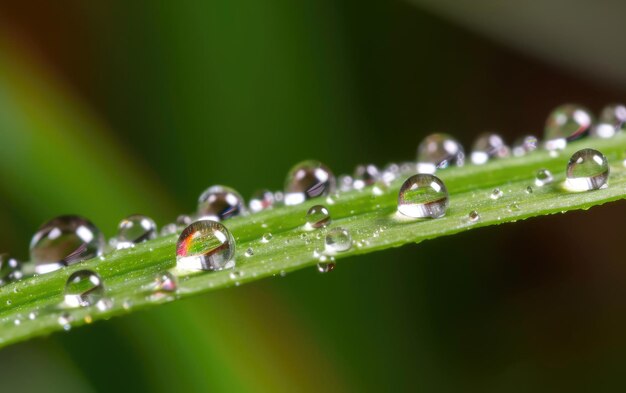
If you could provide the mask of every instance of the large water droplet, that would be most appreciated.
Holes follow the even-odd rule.
[[[609,174],[609,166],[606,157],[599,151],[592,149],[582,149],[573,154],[568,163],[566,173],[566,182],[565,187],[571,191],[585,191],[594,190],[606,187]]]
[[[235,241],[233,237],[226,227],[218,222],[210,220],[200,220],[191,224],[183,230],[178,240],[177,247],[177,267],[183,270],[207,270],[211,271],[234,267],[235,265],[233,258],[235,251]]]
[[[445,214],[448,204],[448,192],[443,182],[436,176],[429,174],[418,174],[408,178],[403,184],[400,189],[398,197],[398,211],[405,216],[416,218],[438,218]]]
[[[502,158],[508,156],[510,151],[509,147],[504,142],[500,135],[493,133],[483,133],[478,136],[474,143],[472,148],[471,159],[472,163],[480,165],[485,163],[493,158]]]
[[[30,249],[31,260],[36,264],[35,269],[36,273],[45,273],[88,259],[101,255],[105,244],[104,238],[100,231],[89,221],[82,217],[74,215],[67,215],[58,217],[42,225],[31,240]]]
[[[318,161],[308,160],[295,165],[288,173],[285,183],[285,194],[284,201],[286,205],[295,205],[315,197],[326,196],[335,191],[336,183],[335,177],[328,167]]]
[[[240,215],[245,213],[245,208],[243,199],[239,193],[230,187],[219,185],[208,187],[200,196],[198,202],[198,217],[215,221],[221,221],[231,217]]]
[[[332,253],[348,251],[352,246],[352,240],[350,232],[346,229],[339,227],[337,227],[330,230],[326,236],[325,241],[325,248],[327,252]]]
[[[95,272],[88,270],[80,270],[71,274],[67,280],[65,285],[64,296],[65,305],[69,307],[84,307],[94,305],[104,297],[104,288],[100,276]]]
[[[544,133],[545,147],[548,150],[560,150],[564,149],[568,142],[587,136],[593,123],[593,118],[590,112],[585,108],[579,105],[573,104],[566,104],[558,107],[551,113],[546,121]]]
[[[450,166],[463,166],[465,156],[463,146],[450,135],[442,133],[435,133],[426,137],[419,145],[417,151],[417,168],[419,173],[435,173],[436,169],[442,168],[446,168]]]
[[[528,135],[523,137],[516,140],[513,145],[512,150],[513,155],[517,157],[523,156],[537,149],[539,144],[538,138],[532,135]]]
[[[359,190],[360,190],[375,183],[379,179],[380,175],[378,168],[372,164],[365,165],[358,165],[355,169],[353,183],[353,188]]]
[[[545,169],[541,169],[537,171],[535,179],[535,185],[539,187],[541,187],[552,183],[554,179],[552,174],[549,170]]]
[[[252,196],[249,201],[249,208],[251,212],[256,213],[270,208],[274,205],[275,201],[274,193],[268,190],[257,190]]]
[[[330,214],[328,210],[325,206],[321,205],[313,205],[308,211],[306,217],[306,223],[305,227],[307,230],[311,230],[320,228],[328,226],[331,222],[331,218]]]
[[[22,269],[22,264],[16,259],[11,257],[7,254],[0,254],[0,286],[5,285],[10,282],[16,281],[22,278],[23,274]]]
[[[611,138],[618,132],[623,130],[626,126],[626,106],[619,104],[612,104],[607,106],[602,110],[597,123],[592,130],[593,136],[603,138]]]
[[[156,238],[157,231],[157,227],[155,223],[151,218],[141,215],[131,215],[120,222],[116,239],[117,240],[116,245],[117,249],[129,248],[136,244]]]

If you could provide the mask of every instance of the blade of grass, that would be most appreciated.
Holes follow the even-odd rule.
[[[280,275],[319,263],[314,251],[323,252],[325,229],[307,233],[303,228],[304,217],[309,207],[318,203],[326,203],[333,218],[332,227],[340,226],[350,230],[355,244],[349,251],[336,255],[337,259],[449,235],[476,228],[577,209],[584,209],[626,197],[626,170],[622,164],[623,153],[626,149],[626,136],[622,135],[611,140],[584,140],[572,144],[556,158],[542,151],[524,157],[504,159],[481,166],[468,166],[443,170],[439,174],[446,184],[450,193],[450,206],[445,217],[433,220],[412,220],[399,217],[395,213],[397,193],[403,179],[394,182],[379,195],[374,194],[371,187],[361,191],[352,191],[324,200],[313,200],[298,206],[282,207],[250,216],[231,219],[225,223],[237,240],[236,271],[222,271],[181,277],[176,294],[169,296],[154,296],[150,284],[157,273],[175,266],[176,235],[167,236],[107,255],[103,260],[95,259],[46,275],[26,279],[0,289],[0,304],[7,304],[0,313],[3,345],[62,329],[58,321],[60,315],[67,312],[72,318],[71,326],[76,326],[211,290],[239,285],[266,277]],[[610,186],[605,189],[583,193],[568,193],[561,188],[565,166],[571,153],[583,147],[593,147],[605,153],[611,164]],[[71,272],[86,268],[96,270],[103,279],[113,306],[104,310],[90,307],[68,311],[57,307],[61,302],[64,283]],[[526,187],[532,186],[537,169],[547,168],[555,173],[555,183],[549,186],[535,187],[531,194]],[[505,194],[495,201],[489,197],[496,186]],[[481,219],[470,223],[468,212],[478,210]],[[272,241],[265,243],[260,239],[264,233],[273,233]],[[33,321],[26,317],[34,309],[39,314]],[[243,252],[252,247],[254,255],[246,258]]]

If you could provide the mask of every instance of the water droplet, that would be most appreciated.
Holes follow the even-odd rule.
[[[252,248],[248,248],[245,253],[246,258],[247,257],[250,257],[254,255],[254,252]]]
[[[474,222],[480,220],[480,216],[478,212],[475,209],[468,214],[468,217],[469,221]]]
[[[166,236],[171,235],[177,233],[177,231],[178,229],[176,224],[174,223],[169,223],[171,224],[167,224],[161,228],[160,235],[162,236]]]
[[[339,227],[337,227],[330,230],[326,236],[325,241],[325,248],[327,252],[332,253],[348,251],[352,245],[352,240],[350,232],[346,229]]]
[[[70,313],[65,312],[59,316],[57,320],[58,324],[62,326],[65,331],[69,331],[71,328],[71,324],[73,320],[73,318]]]
[[[618,132],[624,130],[626,127],[626,106],[619,104],[612,104],[603,108],[597,123],[592,130],[593,136],[601,138],[611,138]]]
[[[516,140],[513,145],[512,150],[513,155],[517,157],[525,155],[537,149],[539,144],[538,138],[532,135],[528,135],[523,137]]]
[[[328,226],[331,222],[331,218],[330,214],[328,210],[325,206],[321,205],[313,205],[308,211],[306,217],[306,222],[305,229],[310,230],[321,228]]]
[[[261,242],[266,243],[268,243],[273,237],[274,236],[270,233],[266,233],[262,235]]]
[[[233,258],[235,251],[235,241],[232,235],[224,225],[218,222],[210,220],[199,220],[189,225],[181,234],[177,243],[177,267],[184,270],[206,270],[211,271],[234,267],[235,265]]]
[[[545,147],[548,150],[560,150],[564,149],[568,142],[581,138],[589,134],[593,121],[591,113],[585,108],[579,105],[573,104],[566,104],[560,106],[553,110],[546,121],[544,133]]]
[[[508,156],[510,151],[500,135],[493,133],[483,133],[476,139],[473,145],[471,156],[472,163],[479,165],[485,163],[493,158],[502,158]]]
[[[351,176],[347,175],[340,175],[338,178],[338,182],[339,190],[343,192],[350,191],[353,187],[353,179]]]
[[[592,149],[582,149],[573,154],[568,163],[566,173],[566,182],[565,187],[571,191],[585,191],[594,190],[606,187],[609,174],[609,166],[606,157],[599,151]]]
[[[372,164],[368,164],[366,165],[359,165],[355,168],[353,184],[354,189],[360,190],[375,183],[378,179],[380,177],[378,168]]]
[[[520,207],[518,203],[516,202],[512,202],[508,207],[508,211],[511,212],[519,211],[520,209]]]
[[[336,266],[336,263],[334,262],[321,262],[317,264],[317,268],[320,273],[328,273],[334,270]]]
[[[464,150],[460,143],[448,134],[440,133],[435,133],[426,137],[419,145],[417,151],[417,170],[421,173],[435,173],[436,169],[445,168],[449,166],[463,166],[465,157]]]
[[[0,254],[0,286],[6,285],[10,282],[17,281],[23,277],[22,266],[21,262],[14,258],[12,258],[7,254]]]
[[[406,216],[416,218],[438,218],[445,214],[448,204],[448,192],[443,182],[436,176],[429,174],[418,174],[408,178],[403,184],[400,189],[398,197],[398,212]]]
[[[549,170],[545,169],[539,169],[537,173],[535,179],[535,185],[539,187],[541,187],[552,183],[554,179],[552,174]]]
[[[532,194],[533,192],[533,188],[530,186],[528,186],[525,191],[528,194]]]
[[[193,221],[192,217],[190,215],[182,214],[183,215],[179,215],[176,219],[176,225],[182,227],[183,229],[187,226],[191,224]]]
[[[275,198],[274,193],[268,190],[258,190],[254,192],[249,201],[249,208],[251,212],[256,213],[270,208],[274,206]]]
[[[90,270],[80,270],[71,274],[67,280],[65,285],[64,296],[64,301],[66,306],[74,308],[79,307],[84,307],[93,305],[103,298],[104,294],[104,288],[100,276],[96,273]]]
[[[82,217],[74,215],[64,215],[56,218],[42,225],[31,240],[30,249],[31,261],[35,262],[35,272],[40,273],[45,273],[56,270],[63,266],[69,265],[101,255],[105,245],[104,237],[98,229],[89,221]]]
[[[232,188],[220,185],[216,185],[208,188],[200,195],[198,202],[198,217],[215,221],[221,221],[236,216],[241,215],[245,213],[245,208],[243,199],[239,193]]]
[[[295,165],[288,173],[285,183],[285,205],[296,205],[315,197],[326,196],[335,191],[336,183],[335,177],[328,167],[318,161],[308,160]]]
[[[176,277],[172,273],[165,271],[156,275],[153,286],[154,286],[154,291],[158,293],[171,293],[176,291],[178,286]]]
[[[116,248],[120,249],[132,247],[133,244],[136,244],[153,239],[156,237],[157,228],[155,223],[151,218],[141,215],[131,215],[120,222],[118,229]]]
[[[502,197],[503,196],[503,192],[498,188],[495,188],[490,195],[490,198],[494,200],[496,200]]]

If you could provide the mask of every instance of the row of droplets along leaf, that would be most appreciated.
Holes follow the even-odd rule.
[[[176,248],[176,275],[202,271],[216,271],[235,267],[235,239],[223,222],[232,217],[256,213],[282,205],[297,205],[311,199],[326,196],[326,202],[331,205],[338,193],[353,190],[362,190],[371,185],[373,195],[382,194],[392,182],[400,177],[410,175],[401,186],[398,195],[397,211],[403,217],[414,219],[435,219],[445,215],[449,202],[446,186],[434,173],[447,167],[465,165],[465,153],[461,144],[449,135],[438,133],[427,136],[418,146],[416,163],[389,164],[382,172],[373,164],[357,166],[353,176],[343,174],[337,178],[328,167],[316,160],[303,161],[292,168],[286,178],[284,191],[274,192],[263,190],[255,192],[246,206],[240,194],[232,188],[220,185],[211,186],[200,195],[196,214],[180,215],[175,222],[164,226],[159,233],[163,236],[180,233]],[[144,215],[131,215],[120,222],[117,235],[107,243],[98,228],[87,219],[74,215],[65,215],[53,219],[41,226],[32,239],[30,249],[31,261],[25,264],[5,254],[0,254],[0,286],[32,275],[45,274],[118,249],[132,248],[136,244],[158,237],[156,222]],[[497,133],[483,133],[475,140],[470,157],[472,164],[480,165],[494,159],[526,155],[541,147],[553,153],[565,148],[568,142],[588,136],[608,138],[622,131],[626,124],[626,106],[610,105],[603,109],[596,123],[589,111],[578,105],[566,104],[555,109],[547,119],[543,142],[531,135],[520,138],[510,148]],[[608,162],[602,153],[591,149],[582,149],[574,154],[567,164],[565,189],[572,191],[586,191],[606,187],[609,173]],[[107,308],[104,285],[98,274],[90,270],[77,270],[68,277],[65,288],[64,307],[75,308],[96,305]],[[334,270],[334,255],[351,249],[354,242],[348,229],[336,227],[325,231],[324,251],[314,250],[319,261],[318,268],[322,273]],[[326,230],[332,221],[329,209],[323,204],[311,206],[304,219],[303,231]],[[165,271],[157,274],[149,289],[155,293],[176,293],[177,279],[173,272]],[[553,177],[549,171],[539,168],[534,185],[541,187],[552,183]],[[480,220],[480,213],[472,210],[468,215],[470,223]],[[502,196],[502,191],[495,189],[490,198],[497,199]],[[268,243],[273,235],[267,232],[260,241]],[[250,248],[243,254],[250,258],[255,252]]]

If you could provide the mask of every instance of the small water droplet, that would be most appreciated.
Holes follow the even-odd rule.
[[[69,331],[71,328],[71,324],[73,320],[73,318],[70,313],[64,312],[59,316],[57,320],[58,324],[62,326],[65,331]]]
[[[151,218],[141,215],[132,215],[119,222],[116,247],[118,249],[130,248],[133,244],[136,244],[156,238],[157,228],[155,223]]]
[[[11,257],[7,254],[0,254],[0,287],[9,283],[10,282],[17,281],[23,277],[22,264],[16,259]]]
[[[330,214],[328,210],[325,206],[321,205],[313,205],[308,211],[306,216],[306,220],[305,229],[312,230],[322,228],[328,226],[331,222],[331,218]]]
[[[445,213],[448,206],[448,192],[443,182],[437,177],[431,174],[418,174],[408,178],[403,184],[400,189],[398,197],[398,205],[397,210],[403,215],[414,218],[435,218],[442,217]]]
[[[154,292],[159,293],[171,293],[176,291],[178,286],[176,277],[172,273],[165,271],[157,274],[154,280]]]
[[[229,276],[231,280],[237,280],[241,279],[242,276],[243,278],[244,273],[241,271],[234,271],[230,273]]]
[[[520,209],[520,207],[518,203],[516,202],[512,202],[508,207],[508,211],[511,212],[519,211]]]
[[[96,273],[90,270],[80,270],[71,274],[67,280],[65,285],[64,296],[64,302],[66,306],[74,308],[79,307],[84,307],[93,305],[103,298],[104,294],[104,288],[100,276]]]
[[[198,217],[215,221],[222,221],[231,217],[241,215],[245,213],[245,208],[243,199],[239,193],[230,187],[219,185],[208,187],[200,196],[198,202]]]
[[[178,228],[176,227],[178,226],[174,223],[169,223],[162,227],[160,233],[161,236],[166,236],[171,235],[177,233]]]
[[[274,236],[270,233],[266,233],[262,235],[261,242],[264,243],[268,243],[273,237]]]
[[[541,187],[552,183],[554,180],[552,173],[549,170],[545,169],[540,169],[537,173],[535,179],[535,185],[539,187]]]
[[[470,222],[475,222],[479,220],[480,220],[480,216],[478,212],[475,209],[468,214],[468,218]]]
[[[528,186],[525,191],[528,194],[532,194],[533,192],[533,188],[530,186]]]
[[[176,219],[176,225],[181,227],[183,228],[191,224],[193,221],[192,217],[190,215],[182,214],[183,215],[179,215]]]
[[[599,151],[592,149],[582,149],[573,154],[568,163],[566,173],[566,182],[565,187],[571,191],[584,191],[595,190],[606,187],[609,174],[609,166],[606,157]]]
[[[67,215],[58,217],[42,225],[31,240],[30,249],[30,260],[35,263],[35,271],[40,274],[47,273],[72,264],[101,255],[105,245],[105,241],[101,232],[88,220],[82,217],[74,215]]]
[[[275,200],[274,193],[268,190],[258,190],[253,193],[249,201],[249,208],[251,212],[256,213],[273,207]]]
[[[355,168],[353,184],[354,189],[360,190],[375,183],[379,178],[380,174],[378,169],[375,165],[371,164],[365,165],[359,165]]]
[[[610,138],[619,132],[624,130],[626,127],[626,106],[619,104],[613,104],[605,106],[601,112],[600,116],[596,125],[593,127],[592,132],[593,136],[601,138]]]
[[[523,137],[516,140],[513,145],[512,150],[513,155],[517,157],[523,156],[537,149],[539,145],[538,138],[532,135],[528,135]]]
[[[493,158],[502,158],[508,156],[510,151],[500,135],[493,133],[483,133],[476,139],[473,145],[471,156],[472,163],[479,165],[485,163]]]
[[[322,263],[319,263],[317,264],[317,268],[320,273],[328,273],[334,270],[336,266],[336,263],[334,262],[326,262]]]
[[[328,167],[318,161],[308,160],[295,165],[288,173],[285,183],[285,196],[284,200],[286,205],[296,205],[314,197],[327,196],[335,191],[336,183],[335,177]]]
[[[353,187],[353,179],[351,176],[347,175],[340,175],[338,178],[338,182],[339,190],[343,192],[350,191]]]
[[[339,227],[337,227],[330,230],[326,236],[325,241],[325,248],[327,252],[332,253],[348,251],[352,245],[352,240],[350,232],[346,229]]]
[[[199,220],[189,225],[181,234],[177,243],[177,267],[186,270],[206,270],[211,271],[234,267],[235,263],[233,259],[235,251],[235,241],[232,235],[224,225],[218,222],[210,220]]]
[[[35,320],[37,317],[37,313],[33,311],[28,314],[28,318],[31,320]]]
[[[13,303],[12,302],[9,298],[6,302],[7,306],[9,306]]]
[[[503,196],[503,192],[498,188],[495,188],[490,195],[490,198],[494,200],[496,200],[502,197]]]
[[[546,121],[544,133],[545,148],[552,151],[564,149],[568,142],[579,139],[588,135],[593,122],[593,118],[590,111],[580,105],[572,104],[563,104],[552,111]]]
[[[465,155],[463,147],[460,143],[448,134],[440,133],[435,133],[426,137],[419,145],[417,151],[417,170],[421,173],[435,173],[436,170],[446,168],[450,166],[462,166],[464,163]]]
[[[252,248],[248,248],[245,252],[245,254],[243,254],[247,257],[250,257],[254,255],[254,252]]]

